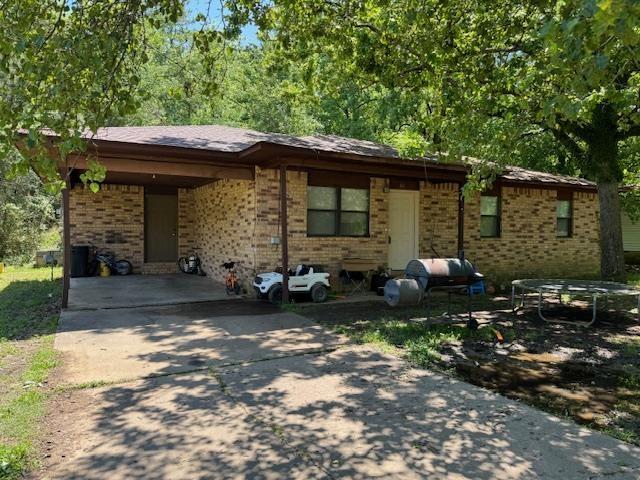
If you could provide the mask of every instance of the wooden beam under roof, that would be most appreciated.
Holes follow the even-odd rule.
[[[254,168],[250,166],[222,166],[203,163],[185,163],[149,160],[138,160],[126,158],[101,156],[97,160],[110,172],[174,176],[186,178],[217,179],[227,179],[254,180]],[[71,155],[67,163],[75,169],[84,170],[88,168],[87,155]]]
[[[257,164],[262,168],[278,168],[282,164],[286,164],[290,170],[315,170],[343,172],[362,174],[383,178],[408,178],[416,180],[443,180],[457,183],[465,180],[467,172],[463,169],[445,170],[429,164],[425,165],[417,162],[391,163],[357,162],[350,162],[331,160],[320,158],[285,157],[278,161],[274,159]]]

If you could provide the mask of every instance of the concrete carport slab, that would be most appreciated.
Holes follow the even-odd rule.
[[[233,299],[238,297],[227,295],[224,285],[208,277],[176,273],[161,275],[138,275],[99,277],[83,277],[70,279],[69,301],[68,310],[101,309],[182,304]]]
[[[284,312],[266,302],[237,300],[182,305],[120,309],[62,311],[54,346],[65,356],[63,384],[84,384],[92,382],[112,382],[198,370],[214,366],[269,359],[332,349],[346,341],[343,337],[329,333],[317,324],[299,315]]]

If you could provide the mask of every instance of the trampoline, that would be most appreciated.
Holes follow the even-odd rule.
[[[607,303],[610,296],[622,296],[637,297],[638,311],[637,316],[640,321],[640,289],[629,285],[615,282],[562,279],[521,279],[512,281],[511,303],[514,314],[519,308],[523,308],[526,292],[537,292],[538,303],[537,308],[539,317],[546,322],[574,323],[583,323],[590,326],[596,323],[598,299],[603,298]],[[543,314],[544,294],[557,296],[562,304],[562,295],[580,296],[591,298],[592,302],[592,318],[590,322],[578,322],[562,320],[554,320],[546,318]],[[521,298],[520,305],[516,308],[516,289],[520,289]]]

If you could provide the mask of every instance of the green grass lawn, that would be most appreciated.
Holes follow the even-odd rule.
[[[20,478],[24,472],[36,466],[35,453],[40,421],[45,413],[47,394],[46,381],[51,370],[56,364],[56,356],[53,347],[53,339],[59,316],[61,284],[61,268],[54,269],[54,280],[51,282],[51,270],[47,268],[37,269],[30,267],[7,267],[0,278],[0,478]]]
[[[397,354],[418,365],[425,366],[439,362],[442,348],[448,345],[468,341],[496,341],[496,326],[486,326],[474,331],[465,327],[466,315],[462,316],[456,324],[448,321],[438,322],[425,322],[425,306],[401,307],[390,307],[380,302],[375,304],[369,304],[364,309],[362,303],[291,305],[286,308],[311,318],[328,327],[348,336],[357,342],[374,344],[381,349]],[[506,298],[497,301],[487,296],[478,296],[473,299],[473,310],[482,310],[509,309],[509,303]],[[435,293],[431,302],[433,318],[437,318],[447,312],[447,295]],[[467,310],[467,296],[453,295],[451,307],[453,314],[461,314]],[[500,326],[498,331],[508,341],[513,333],[509,327]]]
[[[380,347],[384,350],[397,350],[408,360],[423,367],[441,360],[440,351],[444,345],[460,342],[467,339],[475,339],[489,341],[496,341],[496,330],[490,326],[474,331],[460,325],[442,324],[426,324],[394,319],[387,320],[383,319],[365,324],[355,328],[351,326],[335,328],[338,332],[346,334],[359,343],[371,343]]]
[[[639,286],[640,286],[640,273],[630,273],[628,276],[628,282],[629,284],[633,284]]]

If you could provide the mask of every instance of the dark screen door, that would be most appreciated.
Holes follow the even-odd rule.
[[[173,262],[177,261],[178,251],[177,235],[178,221],[178,208],[177,193],[145,193],[145,262]]]

